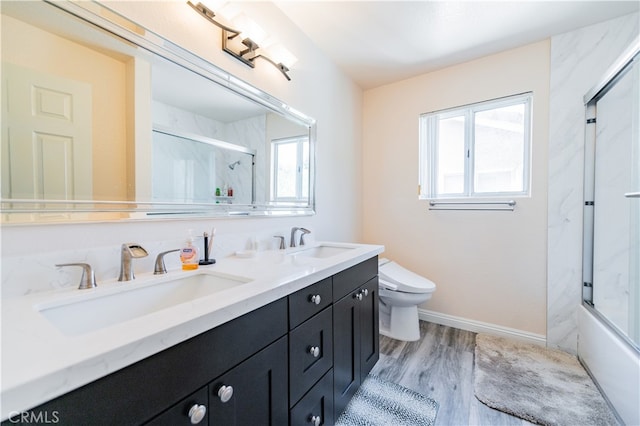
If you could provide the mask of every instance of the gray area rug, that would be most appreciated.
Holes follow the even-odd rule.
[[[336,422],[336,426],[404,426],[429,426],[434,425],[438,407],[437,402],[425,396],[399,385],[370,374],[365,380]]]
[[[575,356],[558,350],[553,350],[532,344],[478,333],[476,338],[474,380],[475,397],[488,406],[537,424],[570,426],[575,425],[618,425],[619,423],[593,382]]]

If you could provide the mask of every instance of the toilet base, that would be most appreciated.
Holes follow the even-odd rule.
[[[380,305],[380,334],[397,340],[408,341],[416,341],[420,339],[419,319],[417,306],[401,307],[395,306],[391,307],[382,303]]]

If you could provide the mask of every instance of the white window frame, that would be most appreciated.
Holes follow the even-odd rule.
[[[530,158],[532,134],[532,108],[533,96],[531,92],[520,94],[459,107],[422,114],[420,116],[419,151],[419,199],[430,200],[457,199],[479,199],[530,196],[530,174],[531,165]],[[525,110],[523,160],[523,191],[481,192],[475,192],[474,188],[475,126],[475,113],[493,109],[506,107],[523,103]],[[449,118],[463,115],[465,119],[464,174],[464,188],[462,193],[437,193],[438,164],[437,139],[437,121],[443,119]]]
[[[303,195],[303,191],[304,143],[308,144],[308,153],[310,149],[309,137],[305,135],[299,136],[278,139],[271,140],[271,177],[270,202],[296,202],[307,201],[308,197]],[[295,143],[297,148],[296,152],[297,156],[296,161],[296,195],[292,197],[279,196],[277,192],[278,184],[278,157],[277,152],[280,146]]]

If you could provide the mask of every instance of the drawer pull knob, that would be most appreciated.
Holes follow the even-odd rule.
[[[355,294],[354,297],[355,298],[359,301],[362,301],[363,300],[363,296],[362,292],[359,292]]]
[[[224,386],[221,386],[217,393],[222,403],[225,403],[229,401],[233,395],[233,388],[232,386],[228,386],[222,385]]]
[[[319,416],[314,416],[312,415],[309,420],[314,426],[319,426],[321,423],[321,417]]]
[[[368,290],[369,289],[364,289],[363,288],[362,293],[364,296],[365,297],[367,297],[369,293]]]
[[[206,407],[203,405],[194,404],[190,409],[188,413],[188,415],[190,419],[191,424],[197,424],[201,422],[204,418],[206,414]]]
[[[309,349],[309,353],[315,358],[317,358],[319,356],[320,352],[320,348],[317,346],[310,346]]]
[[[321,302],[321,297],[318,293],[317,295],[311,295],[309,299],[310,302],[314,304],[319,305]]]

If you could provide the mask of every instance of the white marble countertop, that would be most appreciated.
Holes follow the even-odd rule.
[[[180,278],[196,274],[228,275],[242,278],[246,282],[225,290],[139,317],[92,330],[75,333],[63,332],[42,314],[42,307],[130,291],[135,286],[151,286],[159,277],[152,274],[138,274],[134,281],[123,283],[115,281],[99,283],[97,288],[88,290],[66,289],[36,293],[25,296],[3,299],[1,412],[2,420],[17,412],[31,408],[109,374],[285,296],[383,252],[384,246],[340,243],[316,243],[315,245],[349,248],[325,258],[303,256],[295,253],[296,249],[257,252],[254,257],[244,258],[249,252],[220,259],[214,266],[202,266],[196,271],[170,271],[161,279]]]

